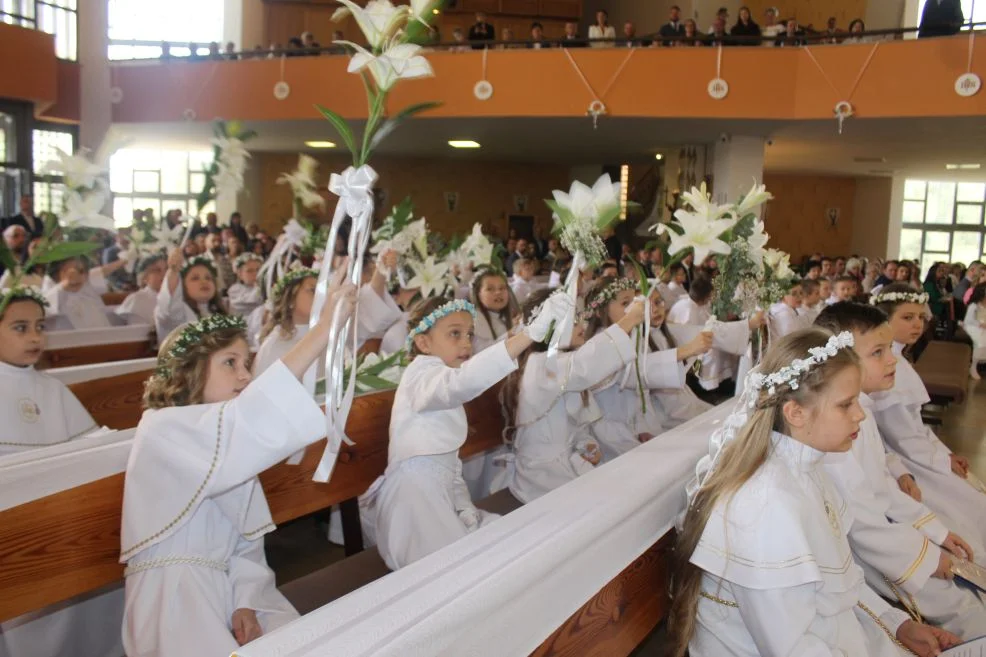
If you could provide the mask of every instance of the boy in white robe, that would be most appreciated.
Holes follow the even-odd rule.
[[[696,478],[687,486],[689,506],[678,533],[669,624],[671,657],[681,657],[687,649],[692,657],[817,656],[900,657],[901,649],[929,655],[958,644],[958,637],[921,624],[887,604],[867,586],[862,572],[854,562],[847,535],[855,525],[854,507],[830,481],[821,465],[825,458],[847,455],[864,414],[856,400],[861,387],[858,361],[851,352],[852,335],[803,329],[773,343],[747,384],[734,412],[710,440],[710,453],[698,463]]]
[[[523,304],[524,302],[531,293],[546,286],[534,280],[538,267],[538,260],[531,258],[522,258],[515,261],[513,269],[514,273],[511,282],[511,289],[518,304]]]
[[[356,290],[336,276],[330,285],[328,298],[318,324],[289,352],[252,383],[243,318],[220,315],[208,317],[171,336],[161,347],[158,370],[149,382],[145,396],[146,411],[139,424],[126,471],[123,508],[120,563],[126,563],[126,603],[123,633],[128,656],[180,657],[185,656],[226,657],[242,645],[298,617],[296,612],[274,586],[274,575],[265,562],[262,536],[275,528],[257,474],[324,435],[324,415],[299,379],[325,350],[337,300],[344,299],[341,312],[351,313]]]
[[[768,317],[772,339],[778,339],[795,331],[809,326],[804,317],[798,314],[802,301],[801,283],[795,283],[780,302],[774,304],[769,308]]]
[[[50,268],[51,277],[58,283],[45,293],[50,313],[64,316],[70,321],[74,329],[85,329],[109,327],[111,323],[108,316],[109,310],[102,300],[101,295],[107,291],[106,276],[126,264],[126,252],[121,252],[118,260],[106,266],[89,269],[88,263],[84,257],[73,258],[55,263]]]
[[[952,557],[971,558],[975,552],[968,542],[948,529],[945,523],[927,508],[902,492],[890,474],[880,433],[870,411],[864,420],[848,454],[826,458],[825,468],[849,503],[856,521],[849,532],[850,543],[870,585],[887,598],[899,600],[903,606],[966,640],[978,637],[986,626],[986,603],[977,593],[951,580]],[[860,402],[864,410],[871,411],[873,403],[867,395],[893,387],[898,360],[891,350],[892,331],[883,312],[862,304],[838,303],[821,312],[816,324],[830,330],[852,330],[855,349],[863,365]]]
[[[921,407],[931,400],[919,375],[903,355],[904,348],[916,342],[924,332],[926,295],[917,292],[902,283],[887,286],[871,300],[888,315],[894,338],[894,351],[900,357],[897,376],[893,389],[874,395],[874,415],[888,448],[901,457],[904,466],[913,476],[922,501],[937,512],[953,519],[963,532],[975,532],[969,539],[986,545],[986,495],[969,476],[969,462],[965,457],[953,453],[921,420]]]
[[[124,316],[130,315],[136,318],[141,322],[153,326],[155,322],[154,317],[157,301],[157,297],[162,285],[167,269],[166,258],[162,255],[147,257],[138,265],[137,272],[141,286],[139,290],[128,295],[116,310],[117,314]]]
[[[257,284],[258,274],[264,259],[252,253],[244,253],[236,258],[233,264],[236,278],[236,282],[229,286],[227,290],[230,312],[245,318],[264,302],[261,287]]]
[[[36,292],[18,288],[0,293],[0,415],[4,428],[0,449],[0,456],[54,445],[81,438],[98,428],[91,416],[63,383],[33,368],[44,350],[45,328],[44,299]],[[121,657],[122,647],[117,625],[122,616],[123,598],[121,590],[112,590],[80,599],[72,600],[15,618],[0,624],[0,655],[7,657],[61,657],[72,654],[100,657]]]
[[[802,303],[797,312],[807,326],[812,326],[820,311],[818,307],[821,299],[820,283],[816,280],[804,279],[801,281],[802,299]]]
[[[408,351],[414,358],[403,375],[396,394],[391,415],[387,470],[360,499],[363,522],[388,567],[395,571],[430,554],[499,517],[479,510],[473,505],[462,474],[458,451],[467,438],[467,420],[463,404],[483,393],[517,367],[516,359],[537,339],[544,340],[552,321],[562,320],[568,298],[561,295],[532,326],[472,357],[471,331],[475,310],[471,303],[462,300],[446,301],[437,297],[417,307],[412,318]]]

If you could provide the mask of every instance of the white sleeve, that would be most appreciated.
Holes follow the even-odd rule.
[[[929,429],[920,418],[920,412],[916,406],[911,406],[900,403],[882,409],[873,413],[881,434],[888,447],[902,456],[914,462],[928,467],[941,474],[951,473],[951,452]]]
[[[890,450],[886,450],[886,461],[887,467],[895,481],[900,479],[900,477],[907,475],[913,476],[911,472],[907,469],[899,455]]]
[[[369,283],[361,287],[358,293],[358,305],[359,323],[358,330],[362,340],[380,337],[388,328],[402,317],[402,311],[390,295],[385,292],[382,298],[375,293]]]
[[[967,308],[964,323],[966,327],[982,328],[977,317],[977,304],[972,304],[970,303]],[[1,283],[0,287],[2,287]]]
[[[683,364],[677,360],[677,350],[672,348],[648,353],[643,360],[642,372],[644,385],[649,389],[682,389],[685,385],[687,371]],[[624,381],[624,387],[636,387],[636,377],[631,375],[629,383],[633,386],[626,385],[627,381]],[[635,364],[629,366],[634,369]]]
[[[744,319],[739,321],[725,322],[718,324],[714,332],[713,339],[713,347],[730,354],[737,355],[743,355],[746,351],[750,338],[750,330],[748,322]]]
[[[412,404],[415,412],[437,411],[455,408],[477,397],[517,368],[517,362],[510,357],[504,342],[500,342],[469,359],[460,368],[452,368],[442,365],[426,369],[409,379],[406,372],[401,385],[413,385]]]
[[[887,517],[899,524],[912,526],[939,546],[943,543],[948,534],[948,529],[927,506],[906,494],[897,485],[892,485],[890,489],[890,505],[887,511]]]
[[[267,564],[264,551],[264,540],[247,540],[242,535],[237,537],[237,543],[229,560],[229,576],[233,590],[233,609],[249,609],[257,611],[275,611],[264,608],[264,601],[275,588],[275,575]]]
[[[802,328],[802,322],[794,310],[775,313],[770,315],[770,319],[774,325],[774,329],[777,337],[783,337]]]
[[[183,284],[180,279],[173,293],[171,293],[166,279],[158,294],[154,313],[159,342],[163,342],[170,332],[188,321],[189,306],[184,302]]]
[[[95,267],[89,271],[89,276],[88,281],[98,295],[106,294],[109,290],[105,275],[104,275],[100,267]]]
[[[634,345],[629,336],[617,325],[613,325],[601,334],[595,336],[575,351],[560,355],[557,362],[557,377],[563,392],[579,392],[591,389],[621,368],[632,362],[634,357]]]
[[[864,605],[878,617],[895,635],[901,624],[911,619],[907,613],[892,606],[875,592],[864,581],[859,590],[859,603]],[[873,622],[872,618],[857,606],[857,616],[863,624]],[[860,617],[860,612],[866,615]]]
[[[230,286],[228,290],[228,296],[231,305],[250,305],[263,302],[262,295],[259,285],[251,287],[238,283]]]
[[[96,422],[88,411],[75,396],[67,386],[59,381],[55,381],[61,391],[61,407],[60,412],[65,421],[66,435],[71,439],[82,437],[97,428]]]
[[[842,657],[842,651],[831,651],[826,641],[810,631],[810,627],[818,615],[816,608],[817,592],[815,582],[787,588],[758,590],[741,587],[732,582],[731,589],[739,608],[739,612],[760,654],[764,657],[787,657],[795,655],[799,657]]]

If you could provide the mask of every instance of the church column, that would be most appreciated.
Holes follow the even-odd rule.
[[[86,2],[78,13],[78,58],[80,74],[80,119],[79,138],[80,146],[96,151],[103,141],[112,123],[112,115],[110,97],[111,80],[109,63],[107,55],[108,47],[108,2]]]
[[[765,139],[761,137],[741,136],[732,136],[724,133],[714,145],[712,161],[712,175],[713,199],[720,204],[730,201],[735,201],[753,185],[754,181],[759,185],[763,180],[764,154]]]

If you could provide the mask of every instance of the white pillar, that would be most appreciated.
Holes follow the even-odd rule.
[[[720,204],[737,200],[743,193],[747,192],[754,183],[761,184],[763,179],[764,151],[765,140],[761,137],[733,136],[724,133],[714,145],[712,171],[713,200]]]
[[[109,62],[107,57],[108,43],[108,2],[86,2],[84,9],[78,12],[78,57],[80,73],[80,145],[95,152],[100,146],[112,123],[110,96],[111,81]]]
[[[885,254],[887,258],[898,258],[900,254],[900,242],[903,218],[904,189],[906,177],[902,175],[895,175],[893,179],[890,206],[890,214],[887,235],[887,241]]]
[[[240,51],[252,48],[254,44],[249,44],[243,43],[243,0],[224,0],[223,28],[222,41],[223,46],[228,42],[233,42],[236,46],[236,50]]]

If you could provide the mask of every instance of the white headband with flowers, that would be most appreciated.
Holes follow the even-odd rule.
[[[879,293],[871,297],[870,302],[871,305],[877,305],[883,303],[911,303],[923,305],[927,303],[929,299],[928,293],[906,292],[888,292],[886,293]]]
[[[748,380],[748,385],[757,390],[761,390],[766,388],[769,396],[775,395],[778,386],[787,385],[793,390],[797,390],[799,386],[799,379],[806,374],[814,367],[835,356],[841,349],[852,348],[854,344],[853,334],[847,330],[837,335],[830,337],[825,346],[809,348],[809,358],[795,359],[790,365],[768,374],[763,374],[755,371],[750,374]],[[755,404],[755,398],[751,398],[750,402],[751,406]]]

